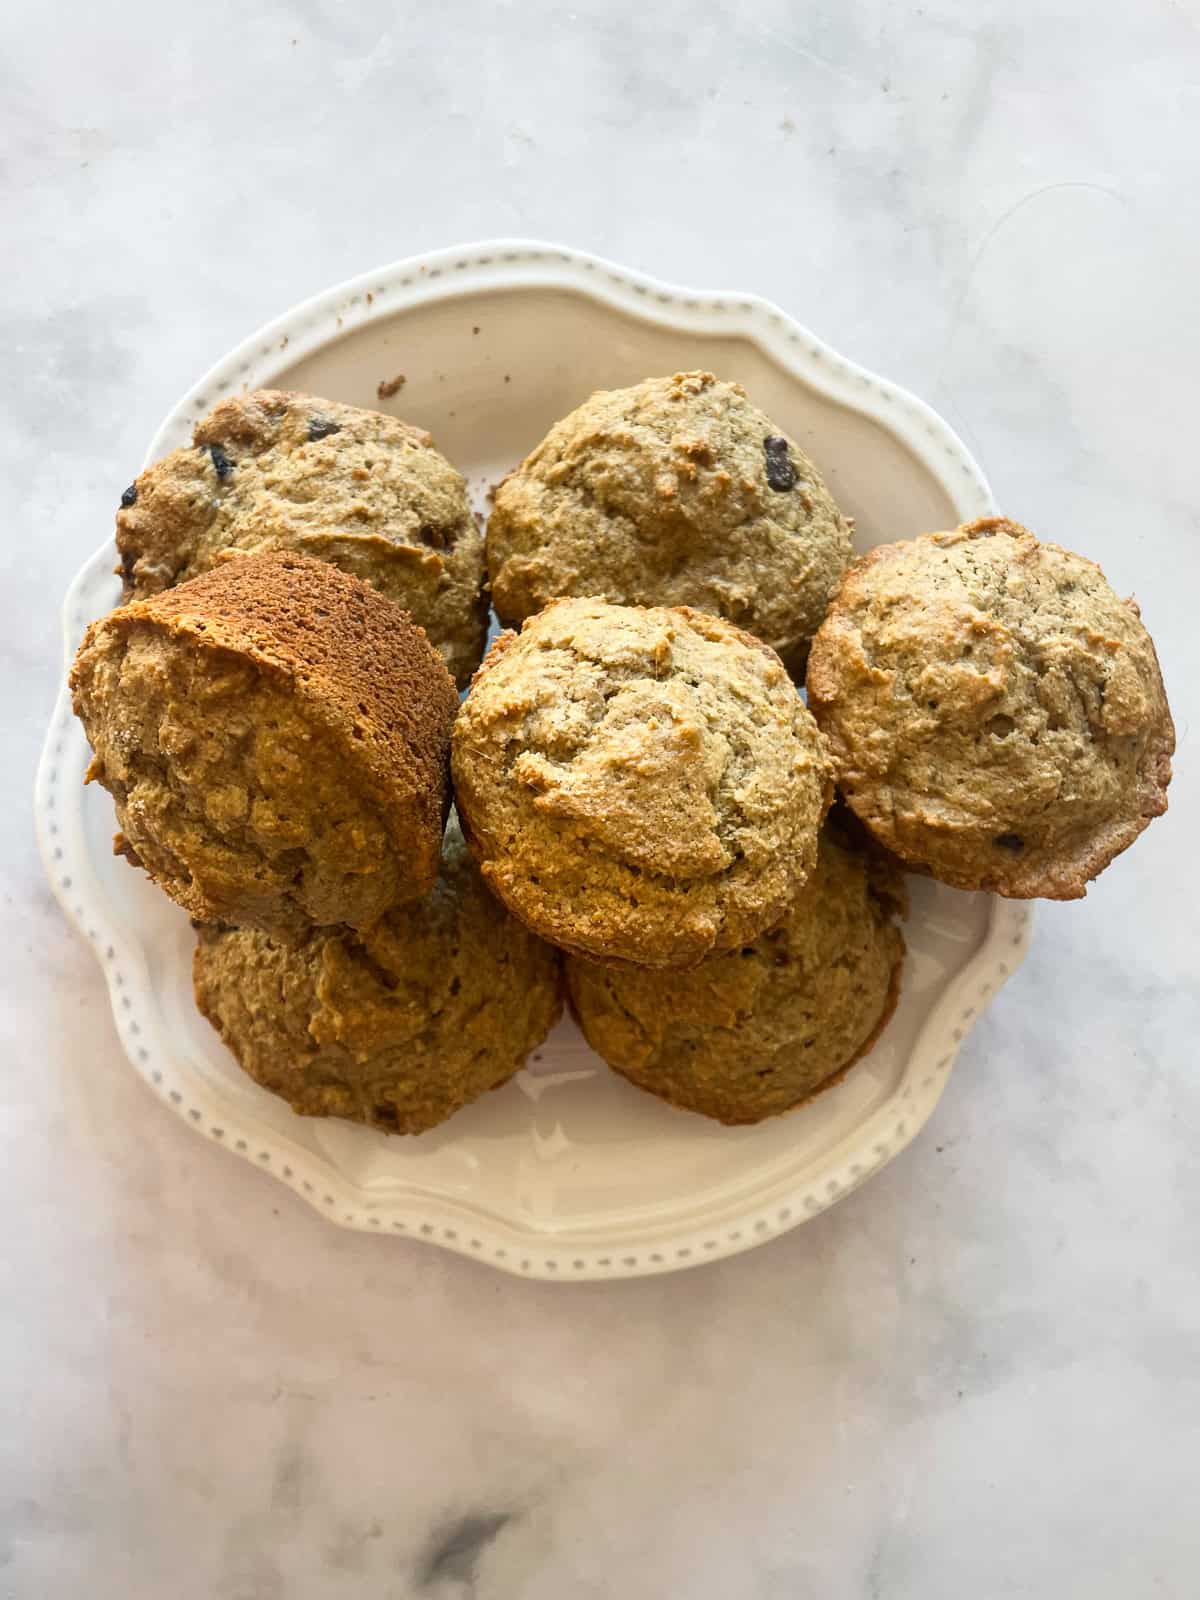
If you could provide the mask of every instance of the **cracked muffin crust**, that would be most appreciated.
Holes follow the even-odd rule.
[[[116,541],[127,598],[143,598],[199,575],[233,556],[281,549],[323,560],[365,581],[407,610],[439,649],[461,688],[482,656],[487,622],[484,537],[471,512],[463,479],[425,432],[384,414],[292,392],[262,390],[225,400],[195,426],[193,447],[177,450],[145,470],[124,494],[116,519]]]
[[[193,966],[196,1004],[251,1078],[289,1103],[302,1116],[340,1116],[394,1133],[415,1134],[433,1127],[485,1092],[506,1082],[550,1031],[561,1010],[558,955],[506,912],[484,886],[452,819],[444,845],[440,874],[428,898],[393,910],[359,936],[345,929],[317,929],[291,939],[252,930],[201,926]]]
[[[690,606],[727,618],[767,642],[795,672],[851,558],[850,525],[834,502],[811,460],[747,399],[742,388],[699,371],[649,379],[629,389],[597,392],[555,426],[523,463],[498,486],[486,537],[494,604],[503,623],[514,626],[558,596],[594,596],[625,604]]]
[[[427,892],[435,879],[448,796],[448,742],[458,697],[440,656],[395,604],[357,580],[323,563],[279,552],[230,563],[188,583],[119,609],[89,626],[70,674],[74,703],[95,753],[87,774],[111,792],[121,830],[117,847],[195,917],[285,930],[332,922],[364,927],[394,904]]]
[[[782,922],[739,949],[711,955],[691,971],[667,975],[636,970],[616,971],[570,957],[565,970],[571,1007],[590,1045],[620,1074],[662,1100],[729,1124],[753,1123],[794,1108],[834,1082],[872,1047],[893,1011],[898,995],[905,944],[892,916],[904,906],[900,874],[833,841],[827,828],[821,836],[815,870],[796,896]]]
[[[741,944],[780,917],[814,864],[818,829],[832,794],[827,754],[820,735],[775,652],[725,621],[685,608],[634,608],[578,599],[559,601],[494,642],[458,715],[451,748],[455,791],[463,829],[491,888],[536,932],[564,948],[599,959],[655,966],[692,966],[711,950]]]
[[[1117,598],[1097,565],[1002,518],[986,518],[949,532],[876,548],[852,568],[812,646],[807,681],[809,704],[832,746],[840,791],[874,836],[907,864],[958,888],[990,890],[1012,897],[1073,898],[1166,807],[1175,734],[1154,648],[1134,602]]]

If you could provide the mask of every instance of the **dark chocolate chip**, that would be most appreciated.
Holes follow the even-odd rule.
[[[127,588],[132,589],[134,576],[135,557],[132,550],[120,550],[120,575]]]
[[[128,507],[134,505],[137,499],[137,489],[136,484],[132,484],[121,493],[120,502],[122,507]]]
[[[314,416],[309,418],[307,430],[309,442],[314,442],[341,431],[341,426],[324,417]]]
[[[797,480],[797,474],[789,456],[787,440],[781,436],[766,436],[763,443],[766,462],[766,475],[769,487],[776,492],[786,492],[793,488]]]
[[[219,444],[213,444],[208,447],[212,462],[219,480],[223,481],[232,472],[234,463],[228,457],[223,447]]]
[[[995,836],[993,842],[997,847],[1014,852],[1022,851],[1026,843],[1022,836],[1014,832],[1006,832]]]

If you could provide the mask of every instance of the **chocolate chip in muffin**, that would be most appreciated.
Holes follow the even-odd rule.
[[[987,517],[953,530],[876,547],[850,570],[813,642],[807,673],[808,704],[833,747],[839,785],[851,808],[886,849],[953,887],[1018,897],[1079,898],[1087,885],[1166,808],[1175,733],[1154,646],[1134,606],[1118,597],[1095,564],[1005,518]]]
[[[598,595],[629,606],[686,605],[730,619],[776,650],[794,675],[802,672],[807,649],[851,560],[850,527],[800,446],[750,400],[742,388],[701,370],[648,379],[627,389],[597,392],[555,425],[519,467],[498,484],[488,528],[488,563],[497,617],[513,626],[559,597]]]
[[[132,484],[122,492],[120,499],[121,506],[126,508],[135,504],[137,499],[137,489],[136,484]]]
[[[770,488],[777,492],[787,492],[795,486],[797,475],[788,453],[788,442],[784,437],[776,435],[768,435],[764,440],[763,446],[766,460],[766,476]]]
[[[208,448],[214,468],[220,481],[224,481],[231,473],[233,469],[233,463],[220,444],[210,444]]]
[[[401,604],[440,650],[460,687],[465,687],[483,652],[487,628],[484,537],[474,522],[464,480],[424,431],[392,417],[311,394],[258,390],[225,399],[195,426],[193,447],[174,451],[138,476],[136,505],[122,507],[116,514],[116,540],[133,598],[143,598],[209,571],[229,556],[285,549],[330,562]],[[233,471],[215,480],[223,457]],[[421,528],[437,528],[437,539],[426,538]]]

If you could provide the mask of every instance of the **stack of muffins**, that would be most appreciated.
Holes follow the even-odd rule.
[[[904,869],[1007,895],[1072,898],[1165,807],[1174,734],[1153,646],[1132,602],[1119,601],[1096,566],[999,518],[881,548],[854,563],[850,528],[810,459],[734,385],[694,371],[590,397],[499,486],[485,540],[458,474],[425,434],[390,417],[298,394],[263,391],[223,403],[195,429],[195,443],[149,468],[124,494],[116,525],[126,603],[87,630],[70,681],[95,756],[88,772],[112,793],[120,829],[115,846],[194,917],[196,1001],[248,1074],[304,1114],[344,1116],[397,1134],[422,1132],[513,1075],[557,1020],[564,992],[590,1044],[620,1073],[666,1102],[731,1123],[751,1123],[798,1105],[835,1080],[877,1039],[897,999],[903,957]],[[504,631],[483,658],[489,588]]]

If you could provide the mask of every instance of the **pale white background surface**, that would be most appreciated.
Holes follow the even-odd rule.
[[[150,6],[8,5],[0,54],[0,258],[3,268],[3,729],[3,1198],[7,1241],[0,1260],[0,1595],[18,1600],[563,1599],[793,1600],[1194,1597],[1200,1584],[1200,1167],[1198,867],[1196,421],[1200,12],[1193,0],[985,4],[540,4]],[[621,1285],[538,1287],[402,1241],[336,1233],[269,1181],[191,1136],[134,1078],[118,1050],[99,973],[49,897],[33,849],[28,790],[58,667],[57,603],[69,576],[101,537],[162,413],[209,362],[270,314],[356,270],[438,244],[504,233],[560,238],[677,281],[762,291],[858,360],[924,394],[963,433],[1009,513],[1101,560],[1118,589],[1136,592],[1158,641],[1181,735],[1171,813],[1077,905],[1043,909],[1029,963],[972,1036],[931,1127],[894,1166],[828,1215],[756,1253],[679,1277]]]

